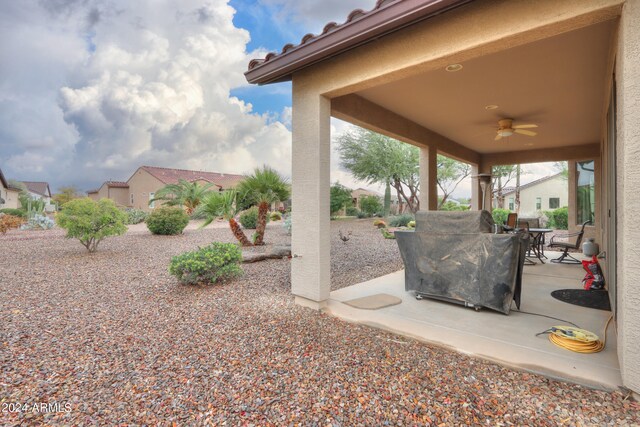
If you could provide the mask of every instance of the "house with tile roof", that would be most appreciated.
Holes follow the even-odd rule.
[[[48,182],[43,182],[21,181],[26,187],[28,192],[32,199],[43,200],[48,204],[50,204],[52,195],[50,189]]]
[[[520,199],[519,214],[522,217],[537,217],[543,211],[552,210],[569,205],[568,177],[559,173],[553,175],[547,176],[520,186],[520,190],[519,201]],[[502,194],[502,204],[501,208],[516,212],[516,187],[508,187],[503,189]]]
[[[0,169],[0,209],[10,208],[12,209],[16,209],[20,207],[20,203],[18,197],[21,190],[17,188],[10,185]]]
[[[203,184],[211,184],[220,191],[235,187],[245,177],[242,175],[169,168],[150,166],[140,166],[126,182],[118,181],[107,181],[99,188],[88,192],[88,196],[95,200],[106,198],[112,199],[119,206],[135,208],[149,212],[155,207],[155,203],[149,206],[149,201],[154,198],[158,190],[169,184],[176,184],[181,180]]]

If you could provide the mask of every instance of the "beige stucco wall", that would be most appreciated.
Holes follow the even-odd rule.
[[[640,32],[640,1],[627,1],[624,7],[620,22],[616,70],[617,90],[617,211],[618,218],[617,275],[618,310],[617,315],[618,337],[618,352],[624,385],[640,394],[640,279],[640,256],[640,223],[637,216],[640,211],[640,101]]]
[[[19,191],[14,190],[6,188],[0,184],[0,198],[4,199],[5,203],[0,205],[0,209],[8,208],[15,209],[20,208],[19,195]]]
[[[523,188],[520,192],[520,211],[519,215],[522,217],[536,217],[542,215],[541,211],[552,210],[549,206],[549,199],[555,197],[560,199],[560,203],[558,207],[564,207],[568,206],[568,178],[558,176],[530,187]],[[515,193],[507,193],[503,205],[503,209],[509,209],[509,199],[513,198],[515,203]],[[540,197],[542,206],[540,211],[536,209],[536,198]]]
[[[154,193],[165,186],[162,182],[143,169],[138,169],[129,179],[127,182],[129,186],[129,197],[133,194],[133,203],[132,205],[129,200],[126,205],[149,212],[153,211],[148,204],[150,199],[149,194]],[[155,206],[159,206],[159,202],[156,202]]]
[[[105,198],[113,200],[119,207],[129,207],[129,188],[114,187],[110,187],[106,184],[103,184],[97,192],[88,194],[88,197],[96,201]]]

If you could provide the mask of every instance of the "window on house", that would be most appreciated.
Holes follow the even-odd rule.
[[[149,201],[150,199],[149,207],[153,209],[155,206],[155,201],[152,202],[151,200],[154,198],[155,194],[154,192],[150,192],[149,195]]]
[[[552,209],[556,209],[560,207],[560,200],[561,199],[553,197],[555,198],[549,198],[549,208]]]
[[[536,210],[538,210],[538,211],[542,209],[541,197],[537,197],[536,200]]]
[[[134,194],[132,194],[134,193],[130,194],[130,204],[133,205],[134,203]]]
[[[593,159],[588,161],[576,162],[576,183],[577,187],[576,198],[577,223],[581,224],[586,221],[590,221],[593,223],[595,219],[595,182],[594,163]]]
[[[510,211],[514,211],[515,207],[515,201],[513,197],[510,197],[508,201],[508,207]]]

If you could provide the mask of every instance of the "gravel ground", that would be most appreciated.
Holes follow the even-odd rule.
[[[141,230],[105,240],[95,254],[89,255],[77,241],[63,239],[62,231],[33,232],[11,231],[0,238],[0,425],[341,425],[538,425],[639,425],[639,406],[617,392],[607,393],[528,374],[364,326],[351,324],[294,305],[290,293],[289,260],[271,260],[245,265],[245,277],[225,285],[191,287],[180,285],[166,272],[170,257],[214,240],[232,241],[231,233],[222,227],[202,230],[189,229],[180,237],[153,236]],[[398,269],[399,259],[393,242],[385,241],[368,222],[332,222],[332,275],[336,288]],[[269,225],[267,242],[282,243],[289,240],[278,223]],[[338,229],[353,232],[347,244],[337,238]]]

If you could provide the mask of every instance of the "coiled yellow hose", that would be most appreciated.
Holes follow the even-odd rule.
[[[550,329],[549,339],[554,345],[574,352],[583,353],[596,353],[601,351],[605,348],[606,342],[606,334],[608,326],[613,316],[611,314],[605,325],[603,334],[604,338],[601,342],[598,336],[591,332],[586,330],[568,326],[556,326]]]

